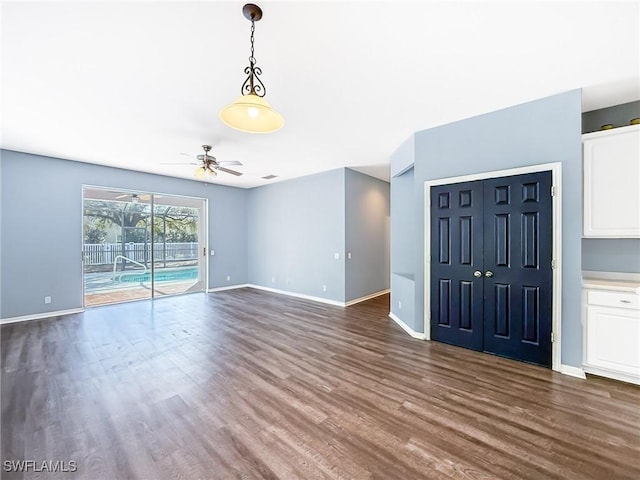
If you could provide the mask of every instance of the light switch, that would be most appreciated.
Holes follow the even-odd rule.
[[[347,258],[350,259],[351,259],[352,255],[351,256],[351,252],[348,252],[347,254]]]
[[[210,255],[213,256],[214,256],[214,251],[212,248],[210,251]]]

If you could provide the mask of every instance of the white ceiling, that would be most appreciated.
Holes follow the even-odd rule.
[[[270,103],[286,117],[283,130],[263,136],[239,132],[222,125],[217,111],[238,96],[248,61],[250,24],[241,13],[244,2],[2,2],[2,148],[193,179],[194,166],[163,166],[167,162],[190,162],[182,153],[198,155],[202,144],[211,144],[218,160],[241,160],[243,177],[220,174],[214,183],[246,187],[268,184],[259,177],[274,173],[280,180],[345,166],[388,180],[390,154],[413,132],[573,89],[583,88],[583,111],[640,99],[639,1],[589,1],[585,2],[515,1],[337,2],[260,2],[265,17],[256,24],[256,56]]]

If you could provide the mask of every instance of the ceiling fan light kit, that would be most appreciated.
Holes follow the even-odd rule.
[[[243,8],[243,14],[251,23],[251,54],[249,58],[249,64],[244,71],[247,76],[241,87],[241,96],[220,111],[220,118],[227,126],[244,132],[255,133],[269,133],[280,129],[285,124],[282,115],[272,108],[270,104],[264,99],[266,88],[258,76],[262,74],[261,68],[256,66],[256,60],[254,56],[254,40],[255,22],[262,18],[262,10],[255,4],[246,4]]]
[[[195,176],[198,178],[203,178],[208,174],[211,176],[217,176],[217,173],[213,169],[203,166],[201,166],[197,168],[195,172]]]
[[[214,177],[218,175],[217,170],[237,176],[241,176],[243,173],[223,167],[220,163],[227,165],[243,165],[237,161],[228,161],[218,162],[216,158],[208,153],[213,149],[210,145],[202,145],[205,154],[198,155],[197,158],[202,164],[195,170],[194,175],[198,178],[203,178],[207,175]]]

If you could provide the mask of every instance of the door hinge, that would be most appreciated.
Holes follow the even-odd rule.
[[[207,248],[205,247],[203,247],[203,256],[206,257],[207,255]]]
[[[554,343],[555,341],[555,337],[554,332],[551,332],[551,343]]]
[[[551,195],[552,197],[556,196],[556,195],[557,189],[556,191],[556,186],[551,186]]]
[[[551,262],[551,267],[552,269],[556,269],[557,265],[556,267],[556,262],[557,261],[553,260]]]

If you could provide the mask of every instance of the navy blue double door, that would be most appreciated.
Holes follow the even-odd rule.
[[[431,338],[446,343],[551,367],[552,283],[552,220],[551,171],[521,175],[431,187],[431,274],[430,278]]]

